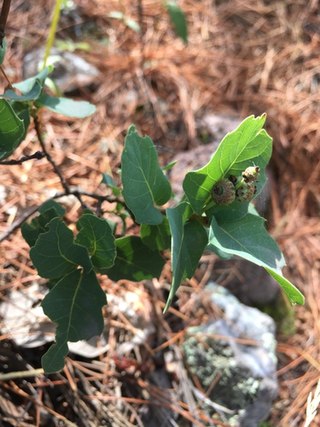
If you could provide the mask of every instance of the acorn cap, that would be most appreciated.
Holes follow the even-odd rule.
[[[222,179],[212,187],[212,197],[215,203],[219,205],[226,205],[232,203],[235,199],[236,192],[233,183],[228,179]]]
[[[256,193],[257,188],[254,182],[249,182],[247,183],[243,183],[236,191],[236,200],[240,202],[251,201]]]
[[[247,183],[251,182],[255,182],[259,176],[260,168],[259,166],[250,166],[252,167],[247,167],[243,173],[242,171],[242,175],[244,179]]]

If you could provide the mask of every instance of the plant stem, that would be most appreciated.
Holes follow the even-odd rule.
[[[45,157],[46,157],[44,152],[38,151],[30,155],[24,156],[17,160],[8,160],[0,161],[0,165],[20,165],[23,163],[32,159],[36,159],[39,160]]]
[[[0,66],[0,69],[4,77],[7,82],[10,89],[13,89],[13,87],[10,81],[3,68],[1,64]]]
[[[70,193],[70,189],[66,181],[59,168],[51,156],[51,155],[47,150],[45,145],[45,141],[42,135],[40,122],[38,117],[36,113],[33,116],[35,129],[36,131],[37,137],[38,139],[43,152],[48,161],[52,166],[54,170],[54,171],[59,178],[62,186],[66,195]]]
[[[54,11],[50,26],[49,33],[46,44],[43,62],[43,69],[46,67],[47,61],[54,43],[58,24],[60,17],[60,13],[62,5],[62,0],[56,0]]]
[[[2,42],[5,36],[5,29],[10,8],[11,2],[11,0],[3,0],[3,2],[0,17],[0,43],[2,46]]]
[[[23,378],[32,377],[42,375],[44,374],[44,370],[41,368],[37,369],[22,371],[17,371],[5,373],[0,373],[0,381],[7,381],[12,379]]]
[[[110,203],[119,203],[127,209],[124,201],[115,197],[104,196],[94,193],[90,193],[85,191],[79,190],[70,190],[68,194],[64,193],[66,192],[56,194],[56,195],[48,199],[39,206],[34,206],[23,213],[20,218],[17,219],[0,237],[0,243],[5,240],[19,228],[20,228],[23,223],[28,220],[31,216],[37,212],[41,205],[42,205],[50,200],[57,199],[67,196],[75,196],[79,201],[79,197],[84,196],[98,200],[99,203],[106,201]],[[128,210],[129,214],[132,213]],[[133,219],[134,221],[134,217],[132,215]]]

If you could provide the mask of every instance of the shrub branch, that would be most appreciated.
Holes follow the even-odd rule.
[[[46,157],[44,152],[40,151],[38,151],[34,153],[33,154],[24,156],[19,159],[15,160],[15,159],[10,160],[6,160],[0,161],[0,165],[20,165],[25,162],[34,159],[39,160],[45,157]]]

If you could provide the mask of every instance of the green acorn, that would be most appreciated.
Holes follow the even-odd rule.
[[[253,198],[257,190],[257,188],[254,182],[244,182],[235,190],[236,196],[236,200],[240,202],[251,201]]]
[[[247,167],[244,172],[242,172],[243,179],[244,179],[246,183],[248,183],[255,182],[258,178],[260,171],[260,167],[258,166],[250,166],[252,167]]]
[[[216,183],[212,189],[212,197],[215,203],[219,205],[227,205],[231,203],[235,200],[236,192],[235,188],[232,182],[228,179],[223,179]]]

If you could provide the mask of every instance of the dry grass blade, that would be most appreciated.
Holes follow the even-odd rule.
[[[320,403],[320,379],[317,384],[317,386],[314,392],[314,395],[311,394],[313,393],[309,393],[307,402],[306,413],[306,420],[304,426],[305,427],[309,427],[314,419],[317,413]]]

